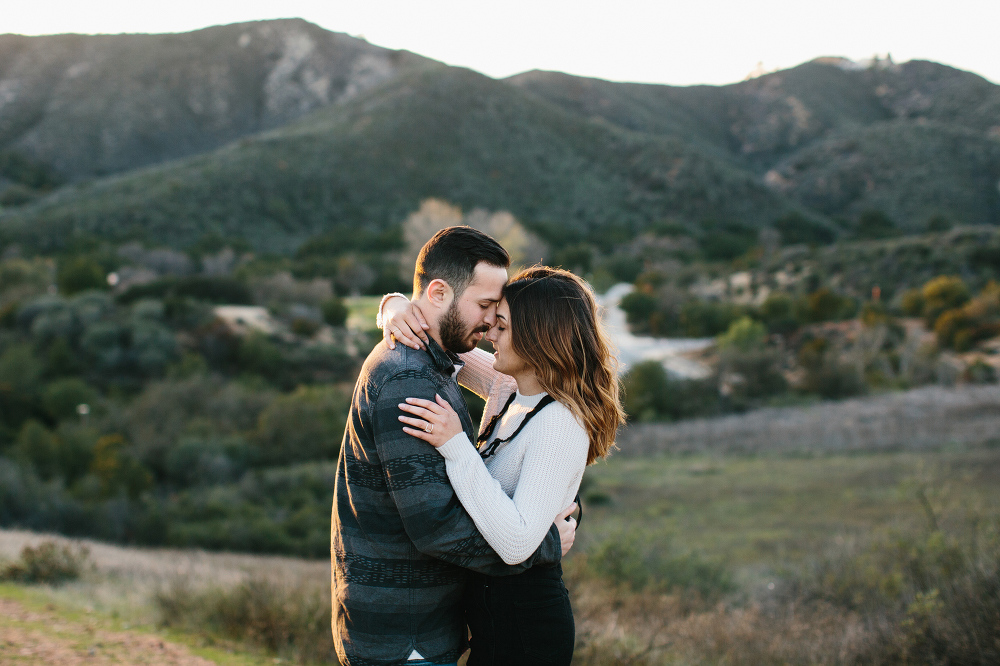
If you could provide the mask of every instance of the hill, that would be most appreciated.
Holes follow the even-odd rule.
[[[245,239],[254,248],[289,253],[315,235],[347,238],[358,229],[391,234],[422,199],[436,196],[467,208],[507,209],[558,249],[580,241],[605,254],[642,232],[683,234],[700,241],[722,230],[752,245],[759,229],[787,219],[810,222],[822,239],[867,235],[857,227],[864,213],[878,211],[894,232],[923,232],[931,219],[949,224],[999,225],[1000,216],[1000,87],[973,74],[929,62],[878,61],[866,69],[839,58],[825,58],[732,85],[681,87],[610,82],[536,71],[499,81],[403,52],[389,51],[294,19],[217,27],[181,35],[62,36],[36,37],[0,36],[0,199],[0,232],[8,240],[45,250],[87,234],[187,247],[205,235]]]
[[[1000,87],[970,73],[923,60],[898,65],[884,62],[863,70],[842,59],[819,59],[800,66],[729,86],[678,87],[608,82],[549,72],[528,72],[507,81],[579,116],[593,118],[650,135],[682,137],[737,168],[747,169],[773,189],[818,215],[854,219],[867,208],[883,210],[907,231],[920,231],[930,216],[939,215],[968,224],[1000,224]]]
[[[382,230],[396,226],[425,197],[438,196],[464,206],[508,210],[549,238],[621,241],[664,219],[739,219],[759,226],[795,208],[752,176],[677,138],[646,135],[576,116],[505,83],[460,68],[430,67],[401,75],[340,105],[327,107],[285,127],[236,142],[214,152],[68,188],[36,204],[8,214],[2,220],[8,234],[41,248],[57,245],[78,234],[96,234],[107,239],[137,237],[182,248],[208,233],[247,239],[257,249],[289,250],[311,235],[339,230],[347,234],[362,228]]]
[[[299,19],[223,25],[183,34],[61,35],[34,37],[0,34],[0,151],[13,152],[50,168],[69,181],[114,173],[211,150],[240,137],[287,124],[314,109],[344,101],[410,67],[426,65],[431,61],[407,52],[384,49],[355,38],[325,30]]]

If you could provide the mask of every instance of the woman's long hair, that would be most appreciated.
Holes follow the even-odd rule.
[[[584,426],[590,441],[587,465],[606,456],[614,444],[617,427],[625,421],[621,404],[616,361],[612,353],[609,339],[602,326],[593,294],[584,281],[568,271],[538,265],[521,271],[505,286],[504,295],[510,308],[513,351],[533,369],[540,384],[547,393],[570,409]]]

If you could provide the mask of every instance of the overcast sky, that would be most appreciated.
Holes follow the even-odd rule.
[[[300,17],[332,30],[358,36],[383,47],[405,49],[455,65],[465,66],[498,78],[535,68],[614,80],[685,85],[699,83],[723,84],[741,80],[761,63],[765,71],[793,66],[818,56],[839,55],[857,60],[890,53],[896,62],[925,58],[971,71],[1000,83],[1000,0],[840,0],[836,2],[809,0],[616,0],[513,0],[486,2],[475,0],[281,0],[175,0],[150,4],[131,0],[50,0],[35,3],[0,0],[0,33],[43,34],[63,33],[180,32],[214,25],[271,18]]]

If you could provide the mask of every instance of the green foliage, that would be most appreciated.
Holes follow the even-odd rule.
[[[0,356],[0,389],[27,396],[36,395],[40,388],[40,381],[44,368],[41,362],[36,357],[30,344],[21,343],[8,346]]]
[[[791,212],[777,219],[771,226],[781,234],[782,244],[789,245],[797,244],[824,245],[830,244],[836,240],[836,233],[829,227],[816,222],[812,219],[798,212]]]
[[[269,464],[287,464],[310,460],[335,460],[338,454],[350,404],[350,396],[346,390],[337,387],[326,386],[322,387],[301,387],[291,394],[277,398],[260,414],[257,425],[257,438],[261,451],[262,460]]]
[[[855,229],[855,236],[860,239],[869,240],[876,240],[895,237],[901,234],[895,222],[883,211],[874,209],[862,212],[858,219],[857,225]]]
[[[934,322],[934,330],[939,346],[951,348],[960,352],[969,351],[977,342],[1000,335],[1000,283],[989,283],[975,298],[964,302],[961,306],[941,312]],[[953,296],[951,302],[961,302],[961,298]]]
[[[787,335],[799,328],[800,323],[795,316],[795,300],[786,293],[776,291],[770,293],[758,309],[758,315],[766,325],[769,332],[778,334]]]
[[[924,285],[921,292],[924,304],[922,313],[928,328],[933,328],[938,317],[946,311],[960,307],[970,300],[971,294],[969,288],[961,278],[954,276],[940,276],[931,280]]]
[[[110,497],[123,493],[133,500],[152,486],[153,480],[152,474],[138,461],[134,458],[121,435],[114,434],[99,438],[94,447],[91,471],[100,482],[100,492],[102,497]]]
[[[731,573],[722,562],[708,560],[696,552],[674,555],[662,544],[656,544],[649,536],[636,533],[624,533],[615,536],[599,545],[589,557],[588,562],[592,574],[615,584],[636,591],[647,589],[698,594],[702,600],[714,601],[733,591],[736,587]]]
[[[35,190],[48,191],[62,184],[64,180],[53,168],[41,162],[33,160],[18,152],[5,150],[0,152],[0,176],[21,185]]]
[[[846,398],[864,393],[867,388],[858,369],[843,362],[836,348],[826,338],[818,337],[803,344],[798,351],[798,363],[805,371],[805,378],[801,385],[802,389],[810,393],[814,393],[828,399]]]
[[[126,304],[149,298],[167,299],[188,298],[212,303],[238,305],[253,305],[253,296],[246,284],[238,279],[214,276],[190,276],[182,278],[164,278],[145,284],[132,286],[118,297],[119,302]]]
[[[42,392],[42,402],[49,414],[55,419],[59,420],[73,418],[77,413],[77,407],[84,404],[91,405],[96,397],[96,392],[80,378],[71,377],[57,380],[48,384]]]
[[[57,276],[57,282],[60,292],[65,295],[71,295],[91,289],[107,289],[107,283],[105,271],[100,264],[85,256],[77,256],[59,265]]]
[[[331,606],[328,587],[310,585],[298,587],[290,587],[267,580],[254,579],[243,582],[231,588],[214,588],[195,592],[179,581],[172,586],[157,593],[155,600],[162,625],[248,643],[298,663],[336,663],[337,659],[330,636]]]
[[[336,327],[345,327],[349,313],[349,309],[343,299],[334,298],[323,302],[320,307],[324,321],[331,326]]]
[[[630,419],[644,421],[672,420],[710,414],[718,408],[718,395],[712,382],[700,380],[681,380],[671,378],[661,364],[655,361],[646,361],[634,365],[622,379],[623,405]]]
[[[12,563],[0,568],[0,580],[34,584],[58,584],[78,579],[85,569],[89,556],[89,549],[83,546],[60,545],[52,541],[44,541],[35,546],[25,546],[21,551],[19,561]]]
[[[731,324],[726,332],[718,337],[717,343],[720,350],[724,351],[731,350],[739,352],[749,352],[762,347],[767,341],[767,329],[763,324],[745,316]]]
[[[729,261],[746,254],[757,242],[757,230],[747,225],[736,222],[719,223],[707,220],[703,225],[705,232],[699,243],[705,258],[710,261]]]
[[[689,337],[710,337],[718,335],[728,330],[732,323],[743,317],[746,311],[743,307],[734,303],[723,301],[690,300],[682,306],[680,316],[680,325],[683,335]]]
[[[625,312],[627,322],[634,327],[638,327],[642,325],[647,325],[651,316],[657,311],[657,302],[654,296],[644,291],[634,290],[623,297],[620,302],[621,309]]]
[[[854,315],[857,309],[857,304],[855,300],[849,297],[840,295],[825,286],[810,294],[798,305],[796,318],[804,322],[821,322],[844,319]]]

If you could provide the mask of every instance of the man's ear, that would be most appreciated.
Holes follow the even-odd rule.
[[[442,279],[438,278],[431,281],[426,290],[426,295],[429,302],[436,307],[441,308],[445,308],[449,307],[453,298],[453,291],[449,284]]]

